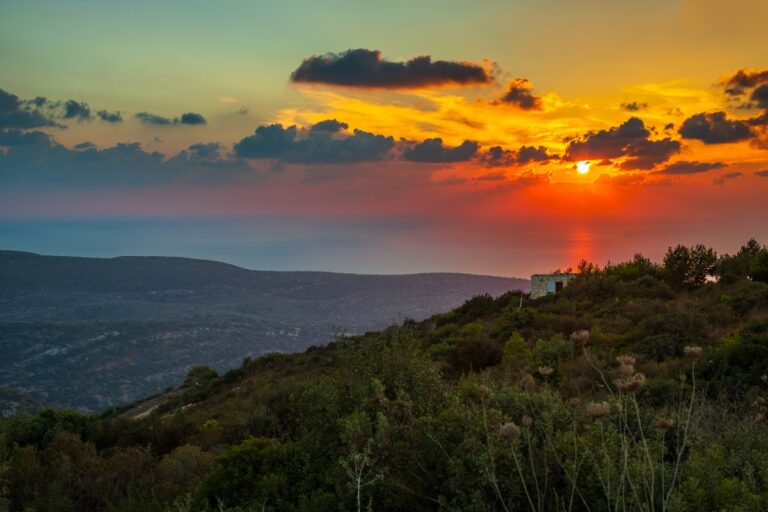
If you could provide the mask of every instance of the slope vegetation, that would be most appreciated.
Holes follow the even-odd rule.
[[[253,359],[221,375],[208,366],[194,367],[181,387],[97,417],[52,410],[6,420],[2,427],[5,497],[10,510],[257,510],[306,511],[363,510],[483,511],[538,510],[703,510],[756,511],[768,509],[768,433],[765,416],[768,381],[768,250],[748,245],[735,255],[718,258],[706,248],[675,248],[659,266],[643,258],[602,269],[583,263],[580,274],[559,294],[520,304],[519,295],[479,296],[449,312],[387,328],[380,332],[340,338],[334,343],[298,354],[275,354]]]

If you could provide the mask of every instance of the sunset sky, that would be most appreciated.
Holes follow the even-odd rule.
[[[703,243],[731,253],[751,237],[768,244],[768,2],[761,0],[647,0],[643,2],[542,0],[302,1],[297,0],[128,2],[0,0],[0,248],[70,255],[167,255],[210,258],[257,269],[395,273],[450,271],[521,276],[575,265],[582,257],[602,265],[641,253],[658,260],[669,245]]]

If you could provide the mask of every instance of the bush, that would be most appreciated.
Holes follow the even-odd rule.
[[[292,447],[266,438],[251,438],[229,449],[218,458],[212,471],[199,486],[195,494],[196,501],[202,506],[214,507],[219,501],[226,507],[243,506],[252,506],[258,507],[267,502],[273,507],[286,503],[286,498],[292,497],[289,471],[289,459],[292,454]]]
[[[502,347],[490,337],[482,321],[475,321],[461,327],[455,335],[447,341],[455,347],[450,362],[453,368],[458,372],[480,371],[490,366],[497,366],[502,360]]]

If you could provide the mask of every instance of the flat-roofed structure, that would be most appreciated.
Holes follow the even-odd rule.
[[[531,287],[530,298],[533,299],[539,298],[550,294],[559,292],[576,274],[572,273],[554,273],[552,274],[535,274],[531,276]]]

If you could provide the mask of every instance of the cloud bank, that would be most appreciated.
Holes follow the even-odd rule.
[[[402,89],[452,85],[459,86],[485,85],[492,83],[494,79],[491,73],[484,65],[468,62],[445,61],[441,60],[433,61],[430,56],[419,56],[403,62],[397,62],[383,59],[380,50],[351,49],[341,53],[330,53],[305,59],[290,76],[291,82],[306,84],[321,84],[348,87]]]
[[[207,124],[206,119],[200,114],[192,112],[183,113],[180,117],[173,118],[169,118],[146,112],[138,112],[134,117],[139,120],[142,124],[158,126],[189,125],[203,125]]]
[[[578,139],[571,141],[566,148],[565,160],[572,161],[604,159],[625,158],[619,167],[625,170],[648,170],[668,160],[681,149],[679,142],[670,138],[666,138],[655,140],[650,139],[651,132],[646,128],[643,121],[636,117],[632,117],[619,126],[595,132],[590,132]]]
[[[234,144],[233,151],[238,157],[254,159],[265,158],[275,158],[287,163],[312,163],[319,164],[365,162],[387,159],[396,142],[393,137],[375,134],[355,129],[351,135],[338,136],[337,132],[347,125],[334,120],[326,120],[314,125],[305,133],[300,134],[296,126],[285,127],[281,124],[258,126],[253,135],[246,137]]]

